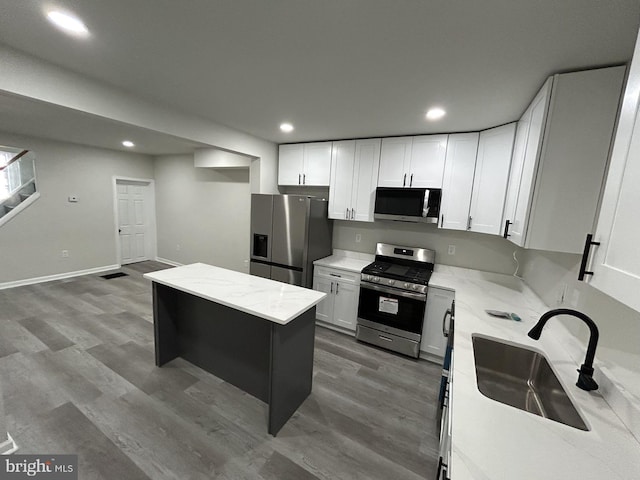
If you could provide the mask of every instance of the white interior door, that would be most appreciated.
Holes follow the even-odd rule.
[[[120,264],[127,264],[152,259],[153,234],[151,234],[150,209],[149,201],[151,201],[150,188],[148,183],[121,180],[117,180],[116,184],[117,198],[117,214],[120,249]]]

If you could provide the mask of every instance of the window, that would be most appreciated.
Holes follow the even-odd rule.
[[[0,201],[2,201],[9,197],[12,193],[22,185],[21,176],[21,162],[17,161],[6,168],[0,171]],[[0,168],[7,166],[11,160],[21,151],[13,148],[0,146]]]

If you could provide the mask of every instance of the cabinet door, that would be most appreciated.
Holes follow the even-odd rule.
[[[329,192],[329,218],[335,219],[346,220],[350,219],[352,204],[352,192],[354,177],[354,166],[356,150],[356,140],[334,142],[332,150],[331,177]]]
[[[378,177],[381,141],[380,139],[372,139],[368,140],[356,140],[355,164],[353,172],[353,182],[351,202],[351,206],[353,210],[353,220],[369,222],[374,222],[374,215],[375,193]]]
[[[515,133],[515,123],[483,131],[480,134],[470,213],[470,230],[481,233],[500,234],[501,230],[505,198],[509,174],[509,170]]]
[[[448,135],[430,135],[426,136],[419,136],[413,137],[411,152],[411,159],[407,182],[409,187],[418,188],[442,188]]]
[[[640,250],[640,222],[638,222],[638,208],[640,201],[640,124],[640,36],[637,41],[625,91],[617,129],[611,155],[611,159],[594,240],[599,241],[600,245],[594,247],[593,276],[588,280],[590,284],[626,305],[640,312]]]
[[[313,289],[328,294],[316,307],[316,319],[329,323],[333,323],[334,299],[335,281],[327,277],[319,275],[314,275]]]
[[[382,139],[378,181],[377,185],[380,187],[404,187],[409,185],[408,171],[411,159],[412,137],[399,137],[397,138],[386,138]]]
[[[526,236],[525,248],[578,254],[582,252],[586,233],[592,233],[613,135],[626,68],[620,66],[555,75],[540,154]]]
[[[514,243],[520,246],[524,246],[528,224],[539,156],[552,86],[552,79],[548,79],[534,99],[523,119],[526,124],[526,139],[522,153],[515,149],[514,157],[513,176],[519,176],[518,189],[512,216],[510,220],[512,223],[509,228],[509,239]],[[514,149],[523,147],[517,143]],[[517,168],[521,171],[518,175]],[[522,137],[517,140],[522,141]]]
[[[449,229],[466,230],[468,221],[471,199],[479,135],[479,133],[470,133],[466,134],[455,134],[449,135],[446,157],[442,195],[440,227]]]
[[[332,142],[320,142],[304,144],[304,162],[303,179],[302,184],[309,186],[329,186],[330,182],[331,153],[332,147]]]
[[[421,342],[420,346],[420,350],[435,356],[444,357],[447,340],[444,336],[442,323],[445,314],[450,307],[454,298],[454,293],[453,291],[436,287],[430,287],[427,296],[427,302]]]
[[[335,284],[334,307],[334,319],[333,323],[338,326],[354,331],[356,330],[357,315],[357,311],[359,296],[359,285],[340,281]]]
[[[278,185],[299,185],[301,184],[303,168],[303,152],[304,148],[303,144],[294,144],[290,145],[280,145],[279,148],[278,171]]]

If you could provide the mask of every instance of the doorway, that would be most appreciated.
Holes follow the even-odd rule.
[[[154,260],[156,256],[155,194],[153,180],[120,178],[115,178],[114,189],[116,239],[118,262],[122,265],[149,260]]]

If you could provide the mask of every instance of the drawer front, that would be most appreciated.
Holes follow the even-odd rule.
[[[315,267],[314,274],[331,278],[341,282],[348,283],[359,283],[360,279],[360,274],[358,273],[348,272],[344,270],[333,269],[325,267]]]

